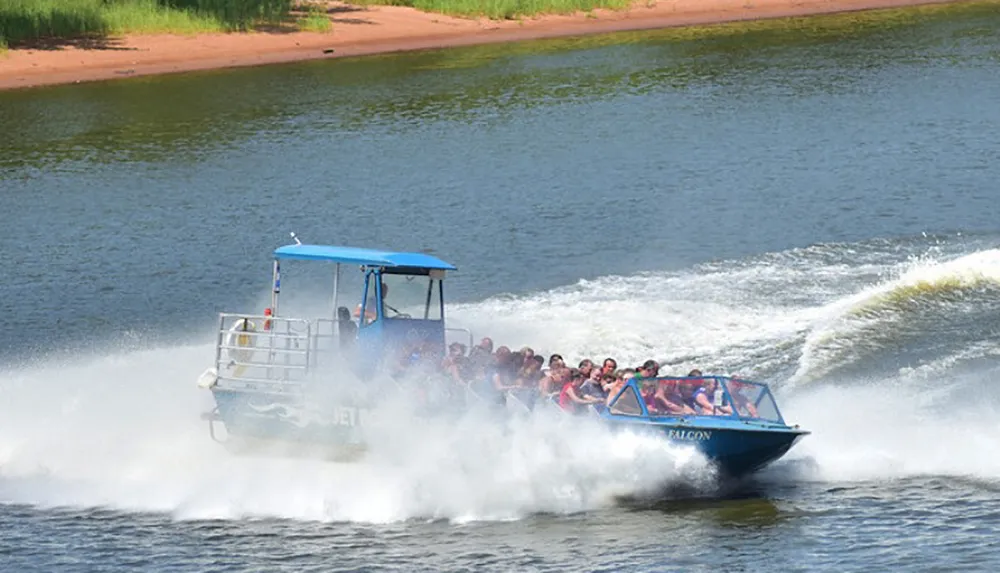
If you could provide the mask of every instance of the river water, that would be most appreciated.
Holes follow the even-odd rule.
[[[0,293],[0,570],[141,570],[153,571],[466,570],[996,570],[1000,565],[1000,301],[1000,10],[989,3],[689,30],[673,30],[171,76],[0,93],[0,244],[5,257]],[[270,250],[289,241],[291,230],[308,242],[432,251],[461,268],[449,280],[450,322],[509,345],[629,363],[657,357],[674,374],[694,367],[770,380],[787,419],[814,432],[784,459],[750,480],[720,487],[691,452],[562,421],[536,419],[498,428],[474,419],[457,428],[401,424],[362,465],[231,456],[211,441],[198,415],[212,404],[194,380],[212,362],[215,312],[261,310],[268,299]],[[301,301],[322,300],[322,290],[302,282]],[[310,266],[285,280],[318,278]]]

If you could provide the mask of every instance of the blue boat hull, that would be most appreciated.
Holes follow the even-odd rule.
[[[321,410],[305,408],[299,396],[225,390],[213,390],[217,410],[211,420],[224,423],[227,436],[225,442],[235,450],[280,450],[285,453],[308,453],[334,457],[353,454],[365,450],[359,431],[366,408],[350,407],[331,407]]]
[[[308,450],[312,453],[329,454],[336,457],[364,452],[364,443],[359,431],[368,410],[364,405],[330,407],[322,411],[303,407],[299,396],[215,389],[213,393],[217,404],[216,420],[225,424],[230,444],[252,449]],[[701,418],[702,423],[694,425],[645,419],[610,417],[604,419],[611,427],[633,431],[651,432],[679,445],[693,446],[716,466],[722,477],[740,477],[758,470],[780,458],[800,439],[809,433],[785,426],[745,424],[738,428],[711,426],[712,418]]]
[[[670,423],[646,422],[623,422],[615,421],[614,426],[625,429],[648,431],[665,437],[671,442],[679,445],[692,446],[709,460],[718,470],[723,477],[741,477],[759,470],[785,455],[807,432],[785,426],[729,428],[706,425],[693,426]]]
[[[757,471],[784,456],[807,433],[790,431],[786,432],[762,432],[725,430],[720,432],[720,444],[702,451],[714,461],[724,474],[737,477]]]

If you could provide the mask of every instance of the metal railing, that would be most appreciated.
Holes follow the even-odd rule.
[[[314,328],[311,339],[311,357],[310,366],[318,366],[322,357],[328,357],[333,353],[337,352],[340,338],[339,331],[339,320],[320,318],[313,321]]]
[[[222,388],[282,393],[301,390],[301,384],[306,380],[308,373],[324,366],[327,360],[335,360],[340,354],[340,320],[326,318],[312,319],[291,318],[252,314],[219,313],[215,360],[217,382]],[[464,328],[447,328],[446,332],[461,335],[471,349],[473,341],[472,331]]]
[[[306,376],[310,366],[312,325],[308,320],[268,316],[220,313],[218,326],[215,365],[220,385],[226,387],[279,392],[283,393],[297,389]]]
[[[462,333],[462,343],[465,344],[467,349],[472,349],[474,342],[473,334],[470,329],[462,328],[445,328],[446,346],[452,342],[449,338],[451,333]]]

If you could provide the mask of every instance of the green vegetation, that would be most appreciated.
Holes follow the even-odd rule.
[[[0,53],[9,46],[37,42],[50,45],[81,40],[99,40],[108,36],[129,33],[175,33],[182,34],[250,30],[263,25],[282,28],[321,32],[329,31],[332,26],[324,0],[0,0]],[[408,6],[424,11],[467,17],[486,17],[494,19],[514,19],[542,14],[564,14],[582,12],[592,15],[595,9],[622,10],[635,4],[640,0],[355,0],[356,5],[374,4]],[[800,34],[803,29],[815,26],[816,19],[793,19],[744,22],[720,26],[684,28],[667,33],[675,39],[683,41],[707,36],[738,37],[759,32],[768,34],[772,41],[780,44],[783,35]],[[834,25],[821,27],[825,33],[847,33],[869,26],[882,27],[887,23],[905,24],[913,20],[952,10],[950,5],[910,8],[900,11],[883,11],[855,13],[830,20]],[[996,6],[995,0],[981,0],[970,4]]]
[[[633,4],[633,0],[362,0],[362,3],[407,6],[428,12],[433,12],[466,17],[487,17],[493,19],[511,19],[542,14],[566,14],[578,12],[589,12],[595,9],[611,9],[618,10],[627,8]]]
[[[325,5],[318,3],[310,3],[306,4],[300,4],[298,7],[300,11],[304,12],[304,16],[297,18],[297,28],[303,31],[320,32],[326,32],[332,30],[332,23],[327,14]]]
[[[184,34],[252,29],[254,25],[280,23],[286,20],[292,7],[292,0],[0,0],[0,45],[14,45],[35,41],[82,39],[96,39],[123,33],[177,33]],[[319,27],[312,22],[313,29]]]

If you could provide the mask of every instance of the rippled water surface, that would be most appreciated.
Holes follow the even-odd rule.
[[[1000,353],[1000,73],[1000,10],[988,3],[332,61],[0,93],[0,244],[6,257],[0,291],[0,570],[292,571],[389,568],[404,570],[996,570],[1000,565],[1000,391],[995,389]],[[199,416],[212,402],[193,382],[211,361],[214,313],[264,307],[268,295],[270,250],[287,241],[290,230],[309,242],[429,250],[461,267],[450,280],[451,321],[515,347],[527,344],[571,358],[615,356],[624,364],[657,357],[674,373],[700,368],[771,380],[786,418],[814,432],[781,462],[744,483],[718,485],[689,451],[613,436],[587,422],[463,420],[460,427],[400,423],[362,464],[231,456],[211,441]],[[287,270],[287,286],[323,276],[311,268]],[[300,292],[298,303],[324,299],[321,286]]]

